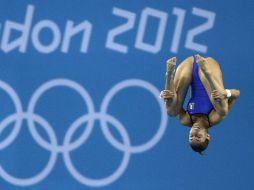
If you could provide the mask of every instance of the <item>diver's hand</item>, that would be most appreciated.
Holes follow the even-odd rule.
[[[213,90],[211,93],[211,97],[217,102],[221,102],[222,100],[226,99],[227,95],[226,91],[224,90]]]
[[[176,93],[172,91],[168,90],[163,90],[162,92],[161,90],[160,96],[164,101],[165,102],[170,101],[168,100],[172,100],[176,97]]]

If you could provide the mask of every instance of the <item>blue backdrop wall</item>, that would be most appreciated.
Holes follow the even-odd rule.
[[[197,0],[159,0],[155,1],[147,0],[131,1],[117,0],[28,1],[1,0],[0,5],[0,180],[0,190],[26,189],[31,190],[76,189],[113,189],[129,190],[133,189],[162,190],[204,189],[208,190],[221,189],[239,189],[252,190],[254,186],[253,178],[254,174],[254,145],[252,117],[254,105],[253,92],[253,77],[254,67],[252,62],[254,22],[254,3],[250,0],[219,1]],[[225,121],[211,129],[211,142],[205,156],[201,156],[193,152],[188,145],[188,128],[181,126],[177,119],[168,117],[165,112],[163,103],[159,98],[159,92],[164,88],[165,76],[165,62],[169,57],[176,56],[180,62],[185,58],[197,53],[206,56],[212,56],[220,63],[226,88],[237,88],[241,90],[241,96]]]

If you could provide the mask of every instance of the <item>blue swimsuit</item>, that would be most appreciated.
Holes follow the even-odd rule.
[[[196,59],[194,55],[194,60],[192,74],[192,79],[191,86],[192,96],[187,105],[187,112],[188,112],[190,116],[196,114],[204,114],[208,116],[212,109],[214,108],[207,94],[206,90],[203,85],[199,77],[198,70],[199,72],[199,67],[197,63],[196,64]]]

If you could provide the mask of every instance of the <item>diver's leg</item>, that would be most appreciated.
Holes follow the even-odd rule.
[[[169,106],[173,106],[175,105],[177,101],[177,97],[175,91],[174,79],[176,67],[176,57],[175,57],[168,59],[166,63],[166,78],[165,87],[165,91],[162,92],[168,95],[166,100],[168,105]]]
[[[161,91],[161,95],[160,93],[161,98],[165,101],[166,108],[168,115],[172,116],[176,116],[176,112],[175,109],[174,109],[177,103],[177,95],[175,90],[174,79],[175,72],[176,66],[176,57],[175,57],[168,59],[166,63],[166,75],[165,90]]]
[[[208,58],[206,59],[198,55],[196,56],[197,64],[198,64],[200,69],[199,71],[199,75],[202,82],[215,109],[219,114],[223,115],[227,114],[228,109],[228,105],[227,100],[225,97],[225,91],[223,83],[222,74],[219,64],[213,59],[212,58]],[[217,99],[212,97],[216,96],[213,94],[216,94]]]
[[[190,84],[192,79],[193,58],[194,57],[188,57],[190,58],[185,59],[178,67],[176,71],[174,81],[174,85],[175,91],[177,98],[176,104],[174,106],[175,113],[178,115],[179,112],[183,106],[184,101]]]

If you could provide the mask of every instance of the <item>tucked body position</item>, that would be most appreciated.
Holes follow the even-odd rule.
[[[166,64],[166,79],[165,90],[161,91],[160,97],[164,100],[166,106],[167,114],[173,117],[178,117],[182,125],[191,127],[189,134],[189,143],[194,151],[201,153],[207,148],[210,140],[209,128],[221,122],[227,115],[236,101],[240,94],[240,91],[236,89],[225,89],[223,82],[221,69],[217,61],[211,57],[205,58],[199,55],[195,55],[187,58],[176,68],[176,58],[174,57],[168,60]],[[183,106],[189,86],[191,89],[191,97],[188,102],[186,110]]]

